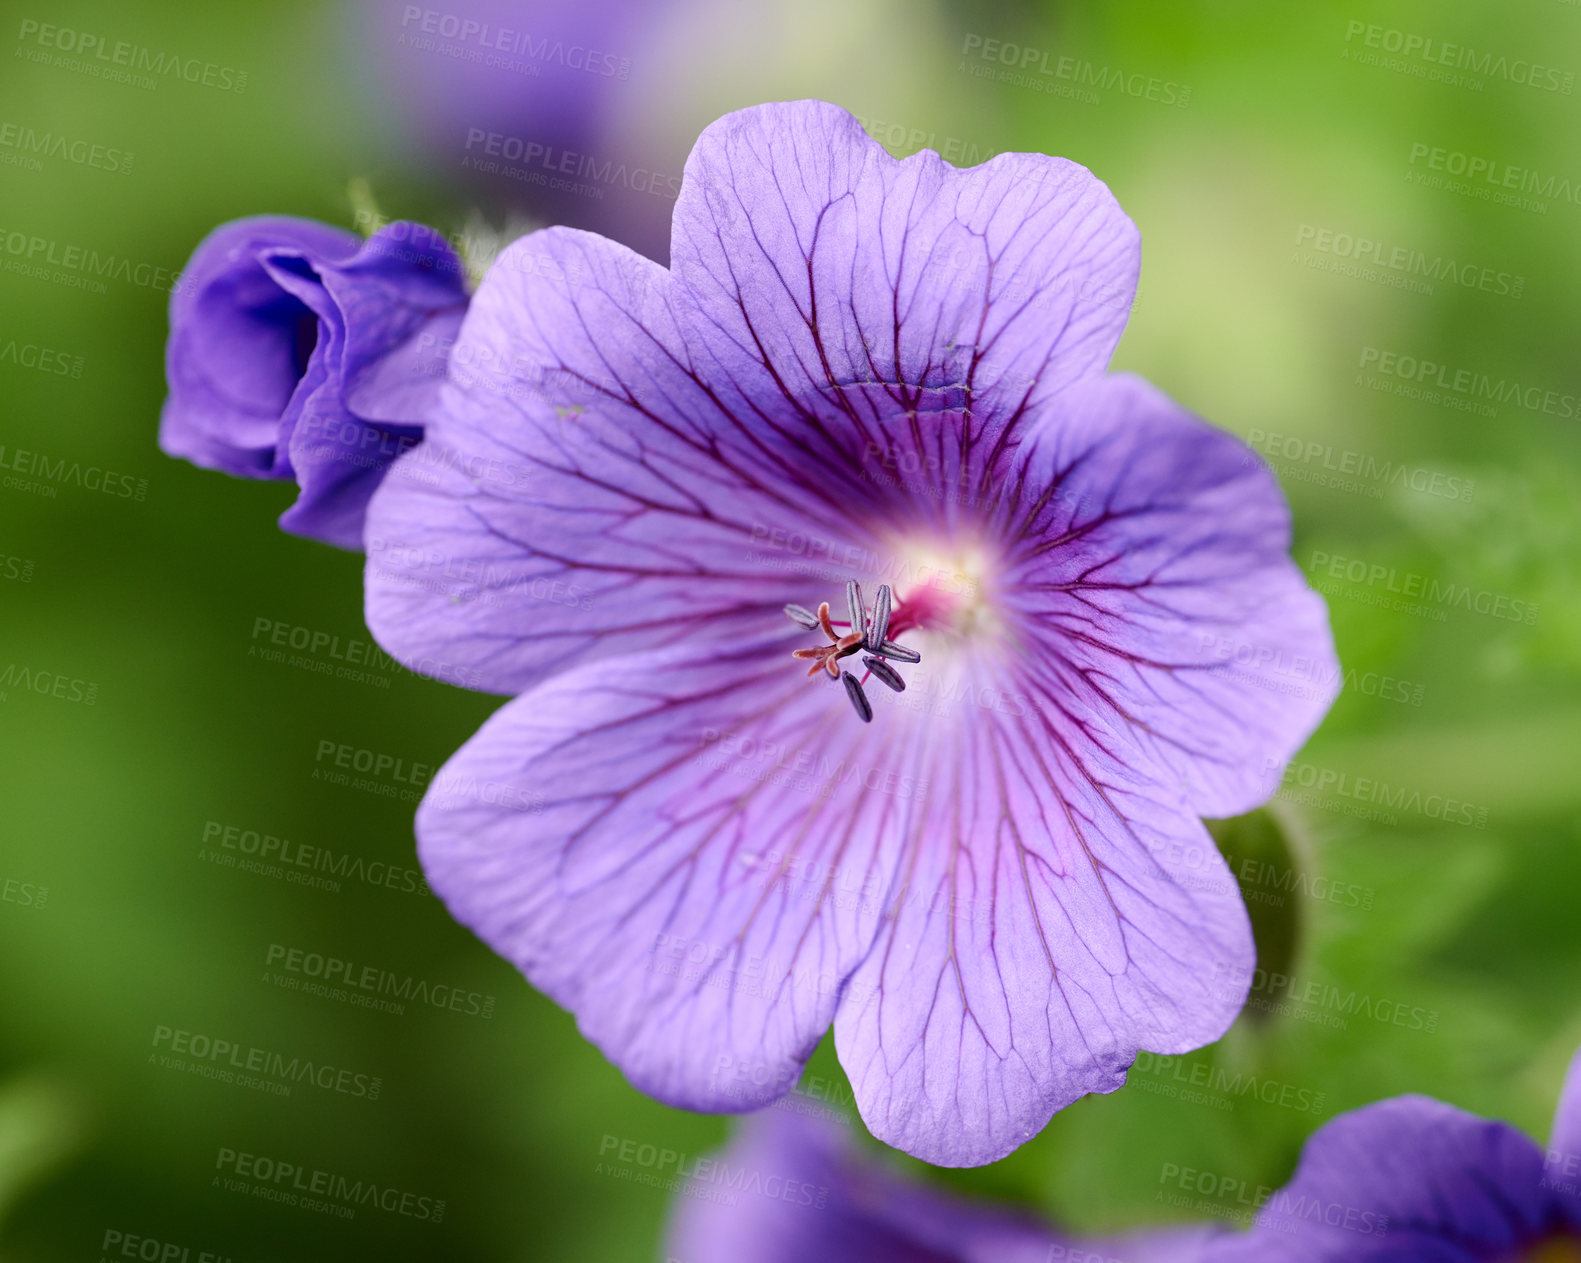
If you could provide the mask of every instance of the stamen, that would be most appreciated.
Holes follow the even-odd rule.
[[[878,651],[882,656],[909,663],[917,663],[921,661],[920,653],[891,641],[884,641]]]
[[[865,608],[860,587],[856,580],[848,580],[846,590],[848,605],[850,631],[863,635],[866,624]]]
[[[892,662],[920,662],[921,654],[886,638],[892,622],[893,593],[889,584],[879,585],[871,618],[867,613],[858,581],[850,580],[846,592],[851,622],[842,636],[831,618],[829,602],[820,603],[815,616],[802,605],[785,605],[785,614],[805,630],[820,630],[829,642],[819,646],[792,650],[792,658],[810,664],[806,673],[810,678],[826,672],[830,679],[841,681],[862,723],[872,722],[873,712],[871,702],[863,688],[863,680],[872,675],[892,691],[903,692],[907,686]],[[868,674],[861,679],[839,667],[842,660],[861,653]]]
[[[871,656],[864,656],[862,661],[872,675],[894,691],[903,692],[906,686],[905,682],[895,670],[889,664],[878,658]]]
[[[792,621],[805,630],[816,630],[820,627],[817,617],[802,606],[797,604],[787,604],[784,608],[784,612]]]
[[[860,719],[865,723],[871,722],[873,715],[872,707],[859,681],[847,671],[841,677],[846,689],[847,694]]]
[[[885,583],[878,588],[872,615],[866,631],[865,644],[869,652],[877,653],[887,637],[891,613],[891,586]]]

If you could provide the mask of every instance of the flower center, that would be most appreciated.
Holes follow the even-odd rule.
[[[926,625],[932,607],[910,602],[895,606],[890,585],[880,585],[871,607],[865,601],[859,584],[853,579],[846,584],[846,621],[833,620],[828,602],[821,603],[815,615],[798,604],[785,606],[787,616],[806,631],[819,631],[827,638],[827,644],[793,651],[793,658],[811,661],[808,676],[823,674],[842,683],[859,718],[865,723],[872,721],[873,711],[863,685],[874,678],[896,692],[904,691],[905,683],[894,664],[921,662],[920,654],[890,639],[908,629]],[[849,670],[842,670],[840,662],[860,654],[864,672],[860,679]]]

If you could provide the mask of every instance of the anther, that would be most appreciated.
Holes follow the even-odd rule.
[[[891,587],[885,583],[878,588],[872,615],[866,630],[865,645],[869,652],[878,653],[887,636],[891,613]]]
[[[891,641],[885,640],[878,651],[882,656],[909,663],[917,663],[921,661],[920,653]]]
[[[871,722],[873,715],[872,707],[859,681],[850,672],[843,672],[841,677],[847,693],[858,716],[865,723]]]
[[[832,620],[829,602],[820,602],[815,615],[804,606],[793,604],[784,607],[786,615],[805,630],[820,630],[828,643],[792,651],[793,658],[808,663],[807,676],[826,674],[832,680],[840,680],[861,721],[872,722],[873,708],[859,678],[841,668],[842,659],[866,652],[863,661],[868,673],[893,691],[902,692],[906,686],[894,663],[920,663],[921,653],[887,639],[892,622],[893,592],[889,585],[879,585],[871,617],[866,608],[858,581],[849,580],[846,589],[850,620],[843,635]]]
[[[848,580],[846,590],[849,615],[849,631],[865,636],[866,619],[864,602],[859,584],[854,580]]]
[[[895,692],[903,692],[906,686],[905,682],[895,670],[887,663],[878,658],[865,654],[862,660],[864,665],[872,675]]]

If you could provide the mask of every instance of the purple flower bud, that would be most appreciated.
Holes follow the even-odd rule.
[[[364,243],[356,234],[308,220],[257,216],[222,225],[200,243],[172,294],[166,362],[169,392],[160,421],[160,446],[168,454],[240,477],[297,481],[301,495],[279,520],[284,529],[348,549],[360,549],[366,502],[396,457],[419,442],[468,300],[461,264],[438,233],[420,225],[397,222]]]

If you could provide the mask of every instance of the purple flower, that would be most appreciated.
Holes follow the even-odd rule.
[[[448,347],[459,328],[468,301],[461,264],[436,232],[413,223],[392,224],[365,243],[356,234],[299,218],[255,217],[221,225],[199,245],[172,294],[167,355],[168,396],[160,420],[160,447],[169,454],[241,477],[297,480],[301,495],[279,520],[284,529],[342,547],[360,549],[365,504],[398,454],[416,444],[442,381]]]
[[[405,0],[358,0],[344,9],[347,59],[365,85],[356,95],[373,106],[378,128],[427,177],[462,184],[488,211],[526,212],[539,221],[596,228],[642,249],[662,248],[673,192],[674,167],[658,169],[634,141],[627,117],[645,83],[652,89],[661,53],[655,35],[667,25],[680,0],[452,0],[441,6],[408,4]]]
[[[1103,184],[1074,162],[1014,154],[959,172],[930,152],[895,162],[838,107],[802,101],[747,109],[712,124],[691,154],[675,218],[670,272],[594,235],[553,228],[516,242],[481,285],[452,358],[451,379],[422,449],[425,479],[389,479],[369,506],[368,624],[407,665],[517,696],[437,776],[416,820],[423,865],[452,912],[578,1018],[581,1028],[643,1091],[685,1109],[753,1110],[787,1092],[830,1022],[863,1117],[877,1136],[933,1163],[979,1165],[1013,1150],[1080,1095],[1118,1089],[1139,1049],[1178,1054],[1219,1037],[1243,1005],[1254,957],[1244,904],[1200,819],[1254,808],[1331,703],[1335,671],[1324,608],[1289,559],[1290,516],[1271,473],[1246,449],[1136,378],[1102,374],[1124,325],[1139,268],[1137,232]]]
[[[1379,1102],[1334,1118],[1309,1138],[1292,1181],[1268,1198],[1250,1232],[1224,1237],[1208,1257],[1214,1263],[1304,1263],[1397,1260],[1428,1263],[1570,1263],[1581,1259],[1581,1056],[1573,1058],[1558,1105],[1548,1151],[1506,1123],[1481,1118],[1428,1097],[1410,1095]]]
[[[666,1263],[976,1263],[1198,1263],[1207,1245],[1223,1232],[1216,1224],[1164,1229],[1111,1240],[1086,1241],[1065,1236],[1020,1211],[950,1195],[899,1177],[859,1151],[843,1128],[830,1119],[773,1109],[744,1122],[725,1151],[705,1159],[679,1159],[683,1181],[673,1208],[663,1257]]]

